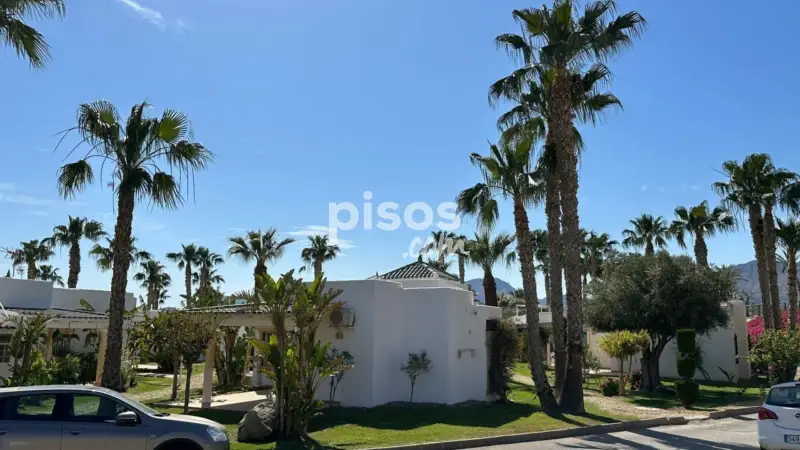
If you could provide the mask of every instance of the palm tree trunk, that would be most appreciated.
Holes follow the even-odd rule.
[[[323,265],[323,261],[321,260],[315,260],[314,263],[314,275],[315,279],[316,279],[320,278],[323,272],[322,269]]]
[[[762,305],[762,315],[764,319],[765,328],[770,329],[775,328],[772,311],[772,304],[770,295],[764,246],[763,231],[763,221],[760,206],[756,205],[751,205],[748,210],[749,224],[753,241],[757,267],[759,286],[761,291]]]
[[[78,280],[81,267],[80,268],[81,260],[80,245],[78,241],[76,241],[71,244],[70,248],[69,261],[69,274],[67,284],[68,288],[73,289],[77,287]]]
[[[496,282],[491,271],[485,270],[483,280],[484,294],[485,306],[498,306],[498,301],[496,289]]]
[[[564,317],[563,302],[562,274],[563,268],[562,256],[561,211],[558,176],[554,167],[546,183],[546,193],[545,210],[547,218],[549,267],[545,275],[545,282],[552,320],[552,333],[551,340],[553,344],[555,377],[554,378],[554,385],[556,392],[559,397],[564,384],[564,380],[566,376],[567,361],[566,338],[566,325]]]
[[[254,292],[258,292],[258,277],[263,275],[267,273],[267,271],[266,267],[262,262],[258,261],[257,260],[254,270],[254,285],[255,289]]]
[[[204,298],[208,291],[210,285],[209,276],[209,270],[207,266],[202,266],[200,270],[198,293],[199,297]]]
[[[35,280],[37,275],[37,268],[35,260],[31,259],[27,262],[27,279],[30,280]]]
[[[645,251],[645,256],[650,256],[654,255],[654,246],[652,241],[647,241]]]
[[[148,287],[147,297],[147,301],[149,309],[157,309],[157,294],[156,290],[152,287]]]
[[[185,267],[185,277],[186,307],[191,309],[192,303],[192,293],[191,280],[192,270],[191,263],[186,262]]]
[[[708,259],[708,250],[702,233],[697,232],[695,235],[694,249],[696,261],[698,265],[702,267],[709,268]]]
[[[583,352],[583,322],[581,272],[581,252],[582,238],[580,232],[577,195],[579,187],[571,95],[566,67],[557,68],[552,91],[552,111],[551,124],[556,150],[562,213],[562,224],[565,258],[564,264],[566,277],[567,305],[568,316],[567,325],[568,342],[567,346],[568,354],[567,373],[559,401],[560,406],[573,413],[584,413],[582,356]]]
[[[458,253],[458,261],[459,281],[462,283],[466,282],[465,281],[465,257],[462,253]]]
[[[533,269],[533,255],[530,243],[529,221],[525,207],[520,198],[514,200],[514,215],[517,240],[518,255],[521,268],[525,301],[528,338],[528,353],[531,372],[538,398],[543,409],[548,410],[553,410],[557,408],[557,403],[552,390],[547,379],[540,336],[540,330],[538,308],[538,301],[535,297],[536,293],[536,282]]]
[[[445,253],[444,248],[442,245],[437,251],[438,257],[437,255],[437,260],[438,268],[442,269],[443,270],[445,263],[445,258],[446,254]]]
[[[126,192],[120,192],[118,202],[118,214],[115,227],[114,244],[114,252],[112,272],[111,292],[109,308],[109,325],[107,339],[107,348],[104,363],[102,378],[102,386],[119,392],[121,385],[122,334],[128,273],[131,261],[130,254],[133,215],[135,203],[134,194]]]
[[[594,280],[598,278],[598,265],[597,256],[593,253],[590,258],[590,275],[593,281]]]
[[[769,289],[772,306],[773,322],[776,328],[781,328],[781,323],[780,298],[777,277],[777,264],[776,245],[775,222],[773,214],[773,205],[768,203],[765,207],[763,225],[764,248],[769,285]]]
[[[797,274],[796,253],[796,249],[791,248],[788,255],[788,272],[787,279],[789,303],[789,321],[790,329],[794,331],[796,329],[797,315],[797,299],[798,295],[797,288]]]

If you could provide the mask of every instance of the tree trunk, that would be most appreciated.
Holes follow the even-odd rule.
[[[496,282],[491,271],[485,270],[483,280],[484,294],[485,306],[498,306],[498,301],[496,289]]]
[[[796,329],[797,315],[797,298],[798,294],[797,289],[797,274],[796,253],[796,249],[790,247],[788,256],[788,269],[787,279],[789,303],[789,321],[790,329],[794,331]]]
[[[770,296],[772,305],[773,322],[778,330],[781,326],[781,306],[777,276],[777,265],[775,223],[773,213],[773,205],[769,202],[765,207],[763,223],[763,232],[766,263],[769,285]]]
[[[540,330],[538,308],[538,299],[536,299],[536,282],[533,267],[533,255],[530,243],[529,221],[522,199],[516,198],[514,202],[514,216],[517,239],[518,256],[521,268],[525,301],[528,338],[528,353],[531,372],[538,398],[543,409],[548,410],[554,410],[558,406],[551,388],[547,379],[540,336]]]
[[[120,191],[118,202],[118,214],[115,226],[111,291],[109,309],[109,325],[107,339],[107,350],[104,362],[102,378],[102,386],[117,391],[121,390],[121,370],[123,321],[125,309],[125,302],[128,274],[131,261],[130,252],[133,216],[135,201],[132,193]]]
[[[185,279],[186,305],[187,309],[192,307],[192,291],[191,282],[192,270],[191,263],[187,261],[185,267]]]
[[[654,246],[652,241],[647,241],[645,249],[645,256],[650,256],[654,255]]]
[[[147,301],[148,309],[157,309],[157,301],[158,303],[156,289],[153,287],[148,287],[147,297]]]
[[[180,374],[181,361],[180,357],[173,356],[173,379],[171,395],[171,401],[175,401],[177,399]]]
[[[465,281],[465,257],[462,253],[458,253],[458,261],[459,281],[462,283],[466,282]]]
[[[694,249],[696,261],[698,265],[708,268],[709,267],[708,260],[708,251],[703,234],[698,231],[695,235]]]
[[[755,256],[757,265],[758,278],[762,302],[762,315],[764,319],[764,325],[766,329],[775,328],[772,311],[772,304],[770,295],[766,264],[766,259],[764,251],[763,228],[762,222],[763,222],[760,206],[753,205],[748,208],[748,213],[749,225],[754,245]]]
[[[564,262],[566,281],[568,320],[567,325],[568,342],[567,347],[568,355],[567,372],[559,401],[561,407],[572,413],[584,413],[583,386],[583,325],[581,271],[581,248],[583,239],[580,232],[577,195],[579,187],[571,95],[567,71],[565,66],[557,69],[552,90],[552,116],[550,121],[555,144],[562,213],[562,224],[565,258]]]
[[[593,254],[590,258],[590,275],[593,281],[594,280],[598,278],[598,265],[597,256]]]
[[[187,371],[185,384],[184,403],[184,414],[188,414],[189,410],[188,404],[189,405],[191,386],[192,370],[193,366],[192,361],[185,361],[186,371]]]
[[[552,320],[552,332],[551,341],[553,345],[554,357],[554,368],[555,372],[554,385],[556,392],[559,398],[566,374],[567,353],[566,348],[566,326],[564,317],[563,302],[562,274],[563,268],[562,257],[561,212],[558,174],[555,167],[550,170],[546,182],[546,190],[545,209],[547,220],[549,266],[545,274],[545,283]]]
[[[321,260],[315,260],[314,263],[314,275],[315,279],[316,279],[320,278],[323,272],[322,267],[323,269],[323,261]]]
[[[660,376],[660,370],[659,361],[665,347],[669,340],[659,341],[653,345],[651,338],[651,346],[643,351],[641,361],[642,383],[639,390],[643,392],[653,392],[661,385]]]
[[[77,287],[78,280],[81,267],[80,268],[81,260],[80,245],[78,241],[76,241],[71,244],[70,248],[69,261],[69,274],[67,284],[68,288],[73,289]]]
[[[257,260],[254,270],[254,283],[255,289],[254,293],[258,291],[258,279],[257,281],[258,276],[262,276],[266,274],[267,272],[266,266],[262,262],[258,261]]]
[[[205,266],[201,266],[200,271],[198,291],[198,296],[201,298],[205,298],[206,295],[210,286],[209,273],[209,268]]]
[[[27,279],[30,280],[35,280],[37,277],[37,268],[35,260],[31,259],[27,261]]]

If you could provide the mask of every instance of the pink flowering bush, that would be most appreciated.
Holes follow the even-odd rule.
[[[748,335],[751,343],[755,343],[764,332],[764,321],[763,316],[758,316],[747,322]],[[781,313],[781,329],[788,329],[789,325],[789,312],[785,311]],[[800,309],[798,309],[797,314],[798,321],[796,322],[800,325]]]

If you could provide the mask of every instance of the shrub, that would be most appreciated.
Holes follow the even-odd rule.
[[[599,345],[602,350],[611,357],[619,360],[619,374],[623,381],[621,384],[622,394],[624,395],[625,380],[627,377],[623,363],[628,362],[628,373],[630,372],[633,357],[644,350],[649,344],[649,337],[645,331],[634,332],[627,330],[622,330],[603,335],[599,341]]]
[[[750,358],[752,364],[766,368],[770,385],[794,380],[797,367],[800,362],[800,334],[789,330],[766,330],[759,338],[751,350]]]
[[[94,382],[96,378],[97,364],[97,354],[93,352],[78,355],[80,362],[80,368],[79,383],[84,384]]]
[[[697,400],[699,393],[699,384],[692,380],[677,380],[675,383],[675,390],[677,395],[684,407],[690,407]]]
[[[640,389],[642,381],[642,373],[638,370],[634,370],[630,375],[628,379],[631,391],[635,391]]]
[[[499,395],[501,399],[505,401],[509,390],[508,385],[512,378],[514,364],[518,359],[521,348],[522,341],[517,330],[516,325],[509,320],[503,320],[498,323],[495,331],[491,349],[489,371],[489,389],[491,393]]]
[[[410,382],[410,393],[409,402],[413,402],[413,395],[417,377],[422,374],[429,372],[432,368],[432,363],[427,356],[427,352],[424,350],[419,353],[409,353],[406,363],[401,364],[401,371],[406,374]]]
[[[610,397],[619,395],[620,391],[620,384],[617,380],[608,378],[600,386],[601,391],[604,396]]]
[[[81,381],[81,359],[77,356],[68,354],[62,357],[53,359],[48,365],[49,376],[51,384],[79,384]]]

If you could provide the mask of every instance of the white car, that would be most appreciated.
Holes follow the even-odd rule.
[[[771,388],[765,401],[758,412],[758,429],[759,445],[762,450],[785,450],[800,449],[800,382],[789,382],[776,385]]]

